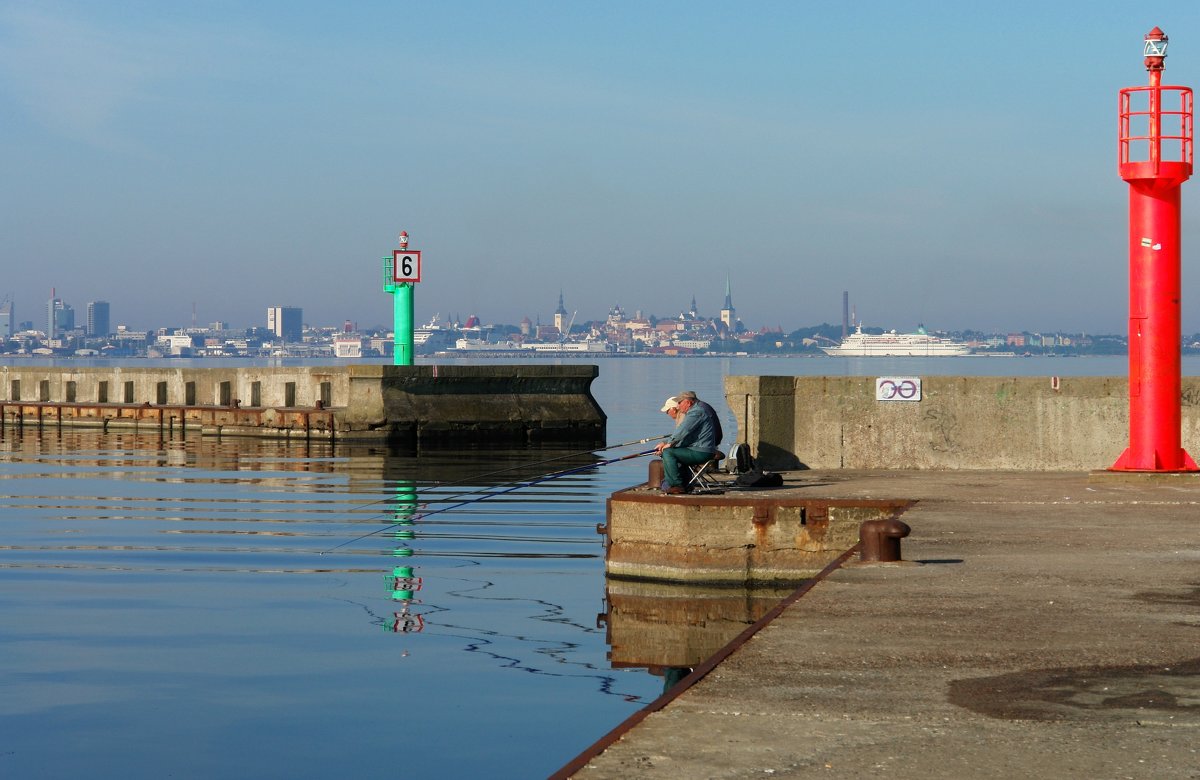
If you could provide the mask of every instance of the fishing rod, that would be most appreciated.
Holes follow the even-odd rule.
[[[645,438],[620,444],[610,445],[605,447],[562,455],[535,462],[521,464],[449,482],[433,482],[431,486],[442,487],[449,487],[520,469],[532,467],[602,451],[637,445],[668,438],[671,434]]]
[[[473,499],[464,500],[432,511],[414,515],[402,521],[378,528],[370,532],[351,539],[321,552],[320,556],[358,541],[403,525],[489,498],[506,494],[523,487],[530,487],[554,479],[622,461],[657,453],[657,449],[652,449],[556,472],[528,481],[515,483],[510,487],[498,491],[490,492]]]
[[[618,448],[637,445],[668,438],[671,434],[665,434],[660,436],[650,437],[595,449],[571,453],[530,463],[524,463],[448,482],[432,482],[430,486],[435,487],[450,487],[521,469],[529,468],[567,459]],[[393,501],[395,497],[390,497],[357,506],[359,510]],[[481,493],[486,491],[482,489],[455,495],[447,500],[454,501],[462,497]],[[371,517],[354,523],[367,522],[375,517]],[[386,515],[375,515],[377,517]]]

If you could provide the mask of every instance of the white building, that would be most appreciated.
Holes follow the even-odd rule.
[[[334,357],[339,358],[361,358],[363,354],[363,350],[365,341],[362,337],[348,336],[339,336],[334,339]]]

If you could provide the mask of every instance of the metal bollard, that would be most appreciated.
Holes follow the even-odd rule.
[[[658,489],[661,485],[665,477],[664,467],[661,459],[655,459],[650,461],[648,469],[648,480],[645,486],[652,489]]]
[[[898,562],[902,560],[900,540],[910,534],[911,530],[907,524],[894,517],[893,518],[870,520],[863,522],[860,527],[860,562],[883,563]]]

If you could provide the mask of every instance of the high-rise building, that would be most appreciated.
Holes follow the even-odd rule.
[[[52,293],[52,297],[47,303],[47,324],[46,335],[48,339],[58,339],[67,331],[74,329],[74,309]]]
[[[87,304],[87,335],[93,337],[107,337],[110,333],[110,304],[105,301],[94,301]]]
[[[300,342],[303,338],[303,321],[302,309],[298,307],[270,307],[267,311],[267,328],[276,336],[280,338],[285,342]]]
[[[12,300],[6,300],[0,303],[0,339],[11,339],[14,333],[15,318]]]

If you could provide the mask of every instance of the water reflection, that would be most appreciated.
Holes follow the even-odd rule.
[[[423,579],[414,575],[414,567],[410,565],[400,565],[393,568],[390,578],[390,597],[398,609],[393,614],[391,629],[393,633],[418,633],[424,629],[424,620],[421,614],[412,612],[413,605],[419,603],[414,596],[423,586]],[[398,480],[394,489],[396,493],[393,536],[400,544],[392,550],[393,557],[410,558],[414,552],[410,543],[416,538],[414,516],[418,508],[416,485],[410,480]]]
[[[665,691],[752,625],[794,591],[794,587],[742,589],[634,582],[609,579],[606,584],[606,611],[598,615],[597,622],[605,627],[611,665],[615,668],[645,667],[654,675],[663,677]]]
[[[0,729],[14,753],[5,759],[14,776],[64,776],[99,764],[124,777],[163,777],[193,745],[206,745],[203,757],[191,754],[195,776],[221,774],[204,757],[236,754],[247,758],[246,774],[378,776],[386,768],[368,758],[371,726],[390,716],[389,701],[421,700],[424,714],[409,736],[434,749],[414,769],[416,776],[484,776],[500,761],[515,776],[542,776],[657,694],[658,682],[637,670],[612,667],[595,614],[603,583],[603,498],[644,477],[594,466],[598,455],[550,448],[417,453],[377,446],[190,437],[187,441],[132,433],[29,429],[0,435],[0,606],[7,618],[0,650],[0,685],[14,695],[0,699]],[[314,733],[342,745],[361,745],[362,764],[347,767],[344,752],[318,753]],[[111,734],[140,733],[146,749],[130,755]],[[187,735],[161,717],[162,711],[187,711]],[[366,532],[372,535],[334,552],[322,553]],[[498,730],[492,713],[515,712]],[[532,484],[549,473],[569,469],[572,474]]]

